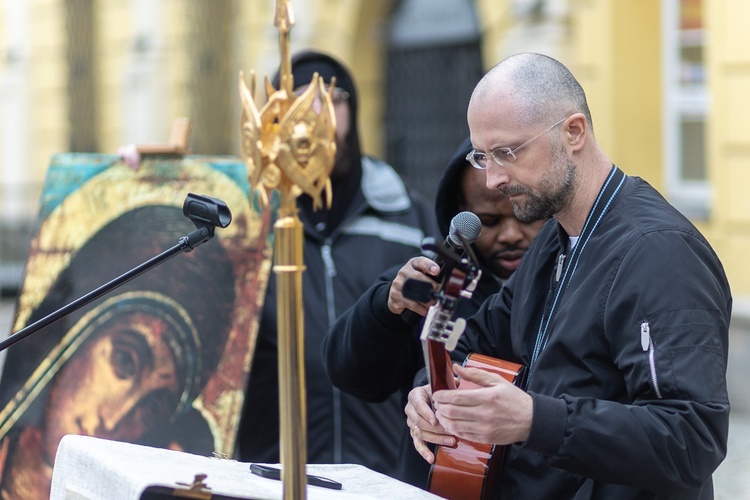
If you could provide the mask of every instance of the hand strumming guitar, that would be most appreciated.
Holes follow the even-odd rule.
[[[434,460],[434,455],[425,443],[433,443],[445,446],[453,446],[454,436],[471,441],[504,445],[524,441],[529,436],[533,413],[533,405],[531,396],[504,378],[499,375],[475,368],[466,368],[454,363],[453,368],[455,374],[461,379],[481,386],[481,388],[457,391],[451,390],[441,390],[432,395],[429,386],[417,387],[410,392],[405,411],[416,450],[431,464]]]

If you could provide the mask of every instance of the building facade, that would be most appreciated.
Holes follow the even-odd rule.
[[[750,251],[750,196],[743,191],[750,176],[750,91],[750,35],[744,27],[750,18],[750,3],[741,0],[291,0],[296,19],[291,35],[293,51],[310,47],[336,54],[354,70],[361,95],[360,122],[364,151],[386,158],[418,189],[431,196],[441,170],[467,131],[464,112],[473,86],[486,70],[507,55],[521,51],[537,51],[556,57],[571,68],[587,91],[597,137],[613,160],[629,174],[644,177],[698,225],[721,256],[734,291],[737,315],[750,309],[750,272],[744,262]],[[275,0],[5,0],[0,7],[0,132],[0,267],[23,258],[11,244],[34,219],[38,194],[51,154],[64,151],[114,152],[123,144],[165,141],[173,118],[189,115],[193,122],[191,148],[194,153],[239,155],[239,125],[238,71],[254,72],[261,90],[263,76],[273,77],[279,62],[278,32],[273,25]]]

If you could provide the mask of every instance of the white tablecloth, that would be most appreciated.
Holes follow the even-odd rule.
[[[148,447],[84,436],[68,435],[63,438],[58,449],[54,466],[51,493],[52,500],[90,500],[94,499],[123,500],[137,500],[148,486],[178,487],[181,483],[191,485],[196,474],[206,474],[205,484],[216,494],[246,498],[275,500],[283,497],[282,481],[260,477],[250,472],[249,464],[232,460],[205,457],[169,450]],[[326,477],[339,482],[344,486],[340,491],[313,486],[307,486],[307,499],[435,499],[439,497],[361,466],[349,464],[335,465],[307,465],[308,473]]]

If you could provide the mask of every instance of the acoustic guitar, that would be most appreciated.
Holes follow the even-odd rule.
[[[430,385],[433,392],[440,390],[457,389],[449,355],[454,348],[465,328],[466,322],[463,318],[453,318],[460,297],[471,297],[481,274],[476,265],[465,259],[457,259],[441,251],[445,262],[444,275],[439,291],[431,293],[436,303],[430,307],[422,328],[421,338]],[[492,499],[502,466],[505,447],[459,439],[454,447],[438,446],[435,453],[435,461],[431,468],[427,489],[432,493],[452,500],[461,499]],[[465,359],[464,366],[480,368],[500,375],[510,382],[519,383],[526,367],[519,364],[475,353]],[[478,387],[467,381],[462,381],[458,390],[465,390]]]

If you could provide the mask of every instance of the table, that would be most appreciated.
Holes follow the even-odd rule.
[[[283,499],[283,487],[281,481],[260,477],[250,472],[250,464],[233,460],[205,457],[177,451],[155,448],[79,435],[67,435],[61,440],[55,460],[50,499],[55,500],[140,500],[145,492],[177,488],[187,489],[193,482],[197,474],[206,474],[204,482],[214,497],[267,500]],[[308,464],[307,473],[334,479],[344,485],[340,491],[314,486],[307,486],[308,500],[325,499],[404,499],[415,500],[440,498],[423,490],[358,465],[351,464],[329,465]]]

